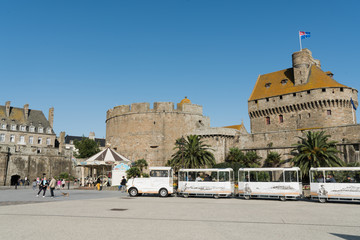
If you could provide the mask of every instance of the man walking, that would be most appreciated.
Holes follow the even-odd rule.
[[[46,190],[48,185],[48,180],[47,182],[46,177],[44,177],[41,181],[39,187],[39,191],[37,195],[37,198],[41,192],[42,190],[43,192],[43,197],[45,197]]]
[[[56,181],[54,177],[52,177],[52,178],[49,185],[51,194],[51,198],[54,198],[54,190],[56,186]]]
[[[123,175],[120,185],[121,183],[119,190],[121,190],[123,192],[127,191],[126,190],[126,185],[127,181]]]

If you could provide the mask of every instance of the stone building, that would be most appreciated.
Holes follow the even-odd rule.
[[[152,110],[149,103],[134,103],[130,105],[125,105],[117,106],[107,111],[106,124],[106,142],[112,148],[133,161],[143,158],[147,160],[152,166],[160,166],[165,164],[170,158],[174,151],[174,144],[177,139],[196,129],[204,129],[210,127],[210,121],[208,117],[203,116],[202,111],[202,106],[192,104],[190,100],[185,98],[178,104],[175,110],[174,103],[168,102],[155,102]]]
[[[154,166],[164,165],[174,152],[174,146],[175,140],[185,135],[194,134],[200,135],[214,150],[214,154],[217,162],[223,162],[231,147],[237,147],[245,151],[254,151],[264,159],[270,151],[275,151],[281,154],[283,159],[288,159],[295,143],[310,130],[318,131],[323,130],[331,135],[331,139],[337,141],[339,150],[343,153],[341,157],[344,161],[349,162],[359,161],[360,131],[360,125],[356,124],[355,112],[351,101],[358,106],[357,90],[339,83],[335,81],[331,72],[324,72],[321,68],[320,61],[313,59],[311,52],[306,48],[292,55],[292,67],[290,68],[259,76],[248,101],[248,112],[251,124],[251,133],[247,131],[243,124],[216,128],[210,127],[210,119],[202,115],[202,106],[193,104],[186,98],[178,104],[175,110],[173,103],[154,103],[154,108],[150,109],[149,103],[138,103],[114,107],[107,112],[106,129],[106,137],[107,143],[130,159],[135,160],[143,157]]]
[[[44,173],[49,177],[52,175],[58,175],[61,171],[72,172],[71,152],[64,149],[64,142],[60,140],[60,146],[57,142],[56,135],[53,130],[54,112],[54,108],[50,108],[47,120],[42,111],[30,109],[28,104],[25,104],[23,108],[12,107],[9,100],[4,106],[0,106],[0,185],[5,185],[14,184],[19,178],[23,178],[33,179],[37,177],[41,177]]]

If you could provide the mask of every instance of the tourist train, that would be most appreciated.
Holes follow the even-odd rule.
[[[235,187],[235,181],[233,169],[229,168],[187,169],[180,169],[174,177],[172,167],[151,167],[149,178],[130,178],[127,184],[127,189],[130,196],[134,197],[143,194],[158,194],[162,197],[166,197],[170,194],[176,194],[183,197],[196,196],[227,197],[235,196],[246,199],[255,198],[264,198],[279,199],[283,201],[287,199],[299,199],[303,197],[303,188],[300,170],[298,167],[284,168],[240,168],[238,172],[238,188],[236,192]],[[343,200],[360,201],[360,167],[326,167],[322,168],[311,168],[309,173],[310,183],[310,198],[322,202],[329,200]],[[174,178],[177,178],[177,188],[174,187]]]

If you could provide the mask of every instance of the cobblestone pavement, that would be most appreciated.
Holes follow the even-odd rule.
[[[322,204],[317,202],[305,201],[254,200],[230,199],[194,198],[171,197],[161,198],[154,196],[146,196],[131,198],[124,193],[105,191],[101,192],[72,190],[69,197],[45,198],[36,198],[32,191],[0,191],[0,202],[7,202],[9,198],[18,199],[13,202],[28,202],[28,204],[0,206],[0,239],[84,239],[88,240],[95,239],[182,239],[208,240],[217,239],[343,239],[360,239],[360,203],[330,203]]]

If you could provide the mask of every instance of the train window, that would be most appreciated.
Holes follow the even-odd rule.
[[[186,172],[180,172],[179,175],[180,181],[187,181],[186,174]]]
[[[323,183],[324,181],[323,171],[312,171],[311,174],[311,182],[316,183]]]
[[[222,182],[226,182],[230,180],[229,172],[221,172],[223,171],[219,172],[219,181]]]
[[[154,170],[150,171],[150,176],[153,177],[168,177],[168,170]]]
[[[297,182],[297,172],[295,171],[284,171],[285,177],[285,182]]]

